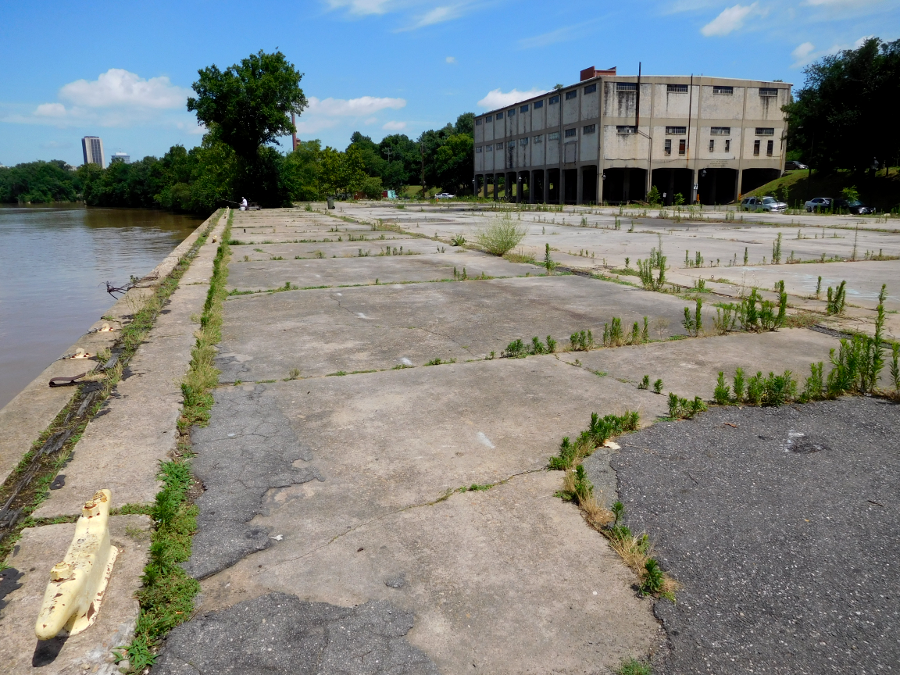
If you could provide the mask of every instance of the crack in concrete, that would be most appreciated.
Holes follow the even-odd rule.
[[[461,494],[470,491],[467,485],[460,488],[447,490],[439,497],[430,501],[408,505],[385,513],[353,526],[349,526],[346,531],[336,534],[326,542],[309,551],[302,554],[270,563],[267,567],[272,567],[306,558],[326,548],[343,537],[371,524],[408,511],[435,505],[447,500],[456,494]],[[487,485],[491,488],[507,483],[516,478],[526,475],[546,471],[545,466],[537,469],[530,469],[512,474],[501,480],[483,485]],[[249,576],[257,576],[261,572],[255,571]]]

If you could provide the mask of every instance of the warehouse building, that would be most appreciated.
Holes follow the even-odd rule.
[[[475,117],[474,188],[488,197],[490,184],[494,198],[504,188],[509,199],[529,203],[621,203],[644,200],[651,186],[656,186],[665,203],[671,205],[680,194],[686,203],[723,204],[781,175],[784,165],[786,120],[781,108],[792,100],[790,83],[691,76],[618,76],[615,68],[600,71],[592,67],[581,71],[581,82]]]

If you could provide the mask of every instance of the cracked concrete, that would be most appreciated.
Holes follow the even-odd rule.
[[[175,629],[168,637],[165,650],[152,671],[164,675],[202,675],[209,672],[218,675],[251,675],[276,672],[296,675],[435,675],[439,672],[422,651],[410,645],[405,637],[413,624],[413,614],[399,609],[384,601],[374,601],[352,608],[344,608],[322,603],[304,602],[295,597],[280,593],[271,593],[198,618]]]
[[[303,484],[312,480],[326,480],[314,465],[305,465],[313,460],[312,453],[300,444],[288,421],[277,408],[263,398],[264,385],[241,387],[240,400],[234,401],[229,390],[216,391],[215,423],[195,431],[193,435],[194,450],[199,454],[192,463],[194,474],[207,488],[197,501],[200,509],[194,547],[195,553],[185,567],[189,574],[201,579],[229,567],[250,553],[266,549],[271,542],[267,528],[251,525],[253,518],[265,509],[264,496],[271,491]],[[294,462],[304,462],[304,467],[293,466]]]
[[[801,377],[810,361],[826,358],[835,338],[805,330],[663,342],[633,347],[512,359],[483,359],[515,339],[551,335],[565,348],[569,333],[590,328],[599,342],[605,323],[618,316],[626,327],[648,315],[653,339],[680,333],[685,300],[581,276],[518,277],[475,282],[372,285],[231,297],[226,303],[218,363],[223,382],[256,381],[217,389],[209,427],[195,431],[196,470],[208,491],[200,498],[199,530],[187,569],[202,580],[197,617],[172,633],[156,669],[168,673],[234,672],[344,672],[376,671],[372,662],[351,661],[370,647],[319,641],[298,655],[289,646],[333,631],[330,617],[376,608],[403,616],[402,644],[426,659],[395,672],[598,673],[613,671],[626,658],[656,655],[668,642],[653,615],[653,601],[637,596],[634,576],[573,506],[555,497],[563,475],[544,468],[563,436],[577,436],[591,416],[638,410],[645,425],[667,412],[666,397],[636,388],[643,373],[662,377],[668,390],[710,398],[717,372],[739,364],[749,371],[790,368]],[[331,280],[382,277],[412,282],[422,267],[480,255],[472,252],[404,257],[266,261],[271,255],[312,254],[324,243],[282,243],[295,238],[320,239],[367,228],[297,209],[235,215],[235,238],[281,242],[256,245],[264,262],[232,262],[232,283],[282,287],[290,269],[306,284],[309,272]],[[596,252],[594,259],[558,251],[552,255],[588,270],[629,243],[644,257],[643,241],[656,243],[655,231],[624,242],[625,232],[571,227],[573,219],[613,220],[582,209],[565,225],[540,222],[547,214],[524,214],[530,233],[525,248],[571,239]],[[436,208],[421,214],[348,204],[346,213],[421,224],[422,232],[467,235],[490,215]],[[618,497],[613,452],[600,452],[586,463],[599,498],[607,504]],[[731,235],[658,221],[642,224],[683,240]],[[228,626],[253,626],[246,646],[229,642]],[[363,242],[332,242],[329,250],[351,252]],[[340,661],[325,670],[321,655],[331,649]],[[457,363],[421,368],[434,357]],[[487,258],[484,265],[524,267]],[[301,378],[282,382],[295,367]]]

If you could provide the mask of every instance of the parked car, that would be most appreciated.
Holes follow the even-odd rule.
[[[451,199],[455,197],[455,195],[449,193],[443,192],[445,193],[440,193],[436,194],[434,198],[437,199]]]
[[[787,207],[786,203],[778,201],[774,198],[770,196],[765,196],[761,197],[747,197],[741,200],[740,209],[744,211],[756,211],[779,212],[784,212]]]
[[[858,200],[835,199],[833,203],[833,207],[836,212],[846,212],[863,215],[866,214],[871,214],[875,212],[874,208],[871,207]]]
[[[787,161],[785,164],[785,170],[804,170],[809,168],[808,166],[798,161]]]
[[[804,203],[807,212],[830,210],[832,206],[833,199],[824,197],[816,197]]]

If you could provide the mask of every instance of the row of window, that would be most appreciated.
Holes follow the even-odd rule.
[[[667,84],[667,93],[688,93],[688,84]],[[616,91],[637,91],[637,83],[631,82],[616,82]],[[713,86],[713,94],[720,95],[734,95],[734,86]],[[505,112],[499,112],[494,115],[489,115],[483,118],[478,118],[475,122],[476,126],[481,125],[483,121],[501,120]],[[759,88],[759,96],[764,97],[777,97],[778,88]],[[565,93],[566,100],[576,99],[579,91],[575,88]],[[598,84],[594,83],[584,87],[584,93],[588,94],[596,92]],[[550,105],[558,103],[560,99],[558,94],[547,99]],[[544,101],[537,101],[532,104],[535,110],[543,107]],[[529,108],[528,103],[519,108],[520,112],[527,112]],[[516,109],[511,109],[505,113],[510,117],[515,115]]]
[[[668,156],[672,155],[672,139],[665,139],[664,150],[664,154]],[[679,144],[678,155],[686,155],[686,139],[679,139]],[[767,156],[772,156],[774,152],[774,140],[767,141],[766,152]],[[755,140],[753,154],[756,156],[760,155],[761,144],[761,140]],[[731,139],[725,139],[723,152],[731,152]],[[716,143],[715,139],[710,139],[709,144],[709,153],[715,152]]]
[[[583,127],[582,132],[584,135],[596,133],[596,125],[592,124]],[[573,138],[577,136],[577,128],[565,129],[565,138]],[[560,132],[552,132],[547,135],[548,141],[558,141],[560,138]],[[535,144],[539,144],[543,142],[543,135],[537,135],[532,137],[531,142]],[[519,139],[519,145],[526,146],[529,142],[529,137]],[[493,151],[493,145],[487,145],[483,146],[488,153]],[[496,144],[496,150],[501,151],[504,146],[502,142]],[[507,142],[509,147],[513,147],[517,144],[515,140],[511,140]],[[482,146],[476,148],[476,153],[482,153]]]
[[[488,115],[483,118],[478,118],[475,122],[476,126],[482,125],[483,121],[489,122],[495,120],[501,120],[504,116],[504,112],[500,111],[494,115]],[[584,93],[589,94],[597,91],[597,84],[593,83],[584,87]],[[566,91],[566,100],[577,98],[578,90]],[[560,100],[559,94],[549,97],[548,102],[551,105],[558,104]],[[544,104],[543,100],[539,101],[535,101],[532,105],[535,110],[542,108]],[[524,113],[529,111],[529,104],[525,104],[519,107],[519,112]],[[505,111],[506,117],[513,117],[516,113],[516,108]]]
[[[672,139],[664,139],[664,154],[668,156],[672,155]],[[686,155],[686,139],[679,139],[678,155]],[[766,148],[766,156],[772,156],[774,151],[774,140],[768,140]],[[493,144],[485,146],[476,147],[476,154],[482,153],[483,147],[486,152],[492,152],[494,148]],[[755,139],[753,154],[756,156],[760,155],[761,141]],[[731,152],[731,139],[725,139],[723,152]],[[555,132],[548,135],[548,141],[559,140],[559,133]],[[715,152],[715,139],[709,139],[709,152]],[[534,144],[541,144],[543,140],[542,134],[532,138]],[[526,137],[518,141],[520,146],[527,146],[530,138]],[[566,137],[575,135],[576,129],[566,130]],[[503,143],[496,143],[496,150],[503,151]],[[507,143],[510,148],[515,147],[516,141],[512,140]],[[593,129],[587,132],[587,126],[584,133],[593,133]]]
[[[683,126],[666,126],[666,135],[686,135],[687,131],[687,128]],[[727,136],[731,135],[731,127],[710,127],[710,134],[714,136]],[[774,136],[774,128],[755,128],[755,135],[762,136]]]

